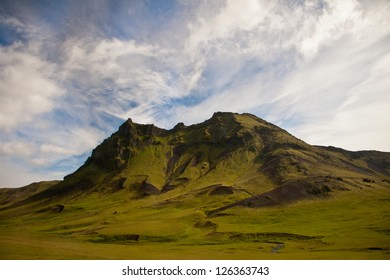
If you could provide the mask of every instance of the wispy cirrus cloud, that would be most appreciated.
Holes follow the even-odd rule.
[[[153,123],[168,128],[181,120],[188,124],[203,121],[215,111],[251,112],[282,126],[309,143],[340,146],[349,149],[372,149],[389,150],[390,136],[386,129],[389,125],[389,94],[390,86],[385,77],[389,76],[389,23],[390,5],[385,1],[316,1],[268,1],[256,0],[236,1],[163,1],[155,2],[101,1],[97,3],[64,1],[60,3],[4,1],[0,11],[0,164],[7,172],[14,169],[24,174],[15,182],[10,175],[0,174],[0,185],[14,186],[31,180],[57,178],[78,168],[97,144],[112,133],[124,119],[130,117],[136,122]]]

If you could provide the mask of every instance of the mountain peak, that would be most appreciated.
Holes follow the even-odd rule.
[[[223,112],[215,112],[212,116],[210,120],[217,120],[227,122],[235,122],[240,124],[246,127],[262,126],[266,125],[271,126],[275,128],[277,128],[277,127],[270,123],[252,114],[248,113],[243,113]]]
[[[239,113],[228,112],[216,111],[218,112],[214,112],[212,116],[212,118],[228,117],[231,117]]]
[[[234,192],[232,188],[243,190],[251,194],[258,194],[267,189],[283,186],[282,192],[291,187],[302,194],[293,198],[304,198],[315,193],[322,195],[333,190],[334,180],[328,178],[329,174],[336,176],[352,175],[356,176],[382,174],[389,174],[390,164],[383,166],[372,164],[372,157],[378,157],[370,152],[369,163],[361,165],[351,159],[368,157],[364,154],[343,152],[312,146],[294,137],[284,130],[251,114],[245,113],[215,112],[211,118],[202,123],[189,126],[179,123],[171,130],[162,129],[150,124],[136,124],[130,118],[121,125],[118,130],[93,150],[91,156],[79,170],[68,176],[62,184],[76,186],[90,192],[113,192],[126,189],[136,197],[159,194],[180,188],[197,189],[208,185],[226,186],[215,191],[223,191]],[[66,189],[70,192],[76,187]]]
[[[177,131],[182,130],[186,128],[185,124],[182,122],[177,123],[173,128],[172,131]]]

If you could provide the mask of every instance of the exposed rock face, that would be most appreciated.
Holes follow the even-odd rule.
[[[125,123],[120,126],[118,131],[105,140],[98,147],[93,150],[91,157],[87,160],[86,164],[94,164],[109,171],[113,171],[119,169],[130,159],[137,154],[137,151],[141,149],[146,145],[159,144],[155,140],[155,136],[162,136],[167,131],[152,125],[142,125],[133,123],[131,119],[128,119]]]
[[[131,188],[134,193],[134,197],[139,198],[151,195],[156,195],[160,193],[160,192],[155,186],[150,183],[147,182],[147,180],[142,181],[144,182],[138,183],[134,183],[131,187]]]

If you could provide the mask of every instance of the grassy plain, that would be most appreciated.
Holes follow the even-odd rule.
[[[390,215],[389,211],[390,199],[388,187],[376,185],[337,194],[328,199],[307,200],[284,206],[261,208],[257,209],[240,207],[231,208],[214,217],[206,217],[204,205],[212,208],[220,206],[218,202],[209,205],[203,196],[174,200],[175,191],[163,194],[165,203],[153,196],[135,200],[123,198],[123,191],[107,197],[100,194],[92,195],[85,199],[72,200],[61,213],[36,212],[40,205],[30,205],[18,210],[24,215],[15,215],[15,209],[4,210],[0,212],[0,259],[7,259],[390,259]],[[127,234],[139,234],[139,241],[125,240]]]

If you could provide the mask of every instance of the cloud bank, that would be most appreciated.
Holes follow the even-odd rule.
[[[3,1],[0,9],[0,186],[20,186],[36,180],[58,179],[78,168],[89,155],[92,148],[109,135],[128,117],[140,123],[154,123],[161,127],[170,128],[180,121],[190,124],[203,121],[217,111],[250,112],[279,125],[310,144],[331,145],[353,150],[370,149],[390,151],[390,84],[388,80],[390,69],[390,4],[386,1],[266,1],[256,0],[234,1],[103,1],[55,1],[49,4],[44,1]]]

